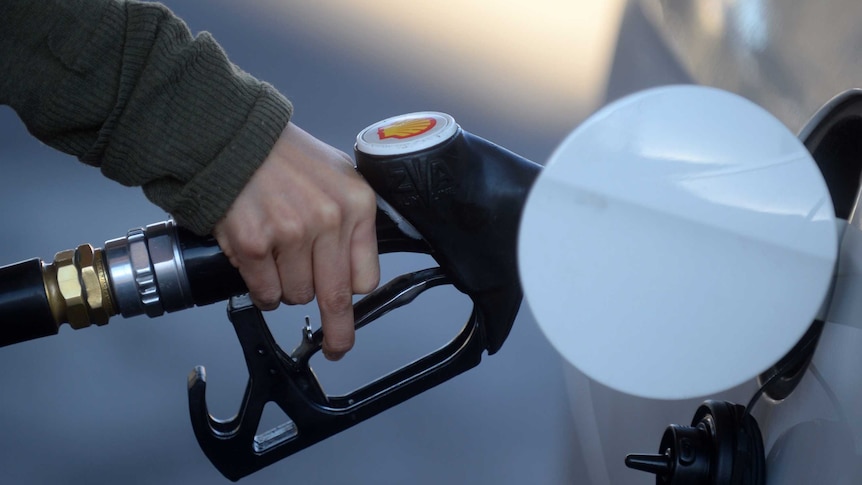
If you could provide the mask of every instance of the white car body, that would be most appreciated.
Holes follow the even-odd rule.
[[[659,35],[681,69],[652,84],[684,81],[717,87],[742,95],[768,110],[803,140],[825,124],[834,123],[815,158],[821,167],[844,167],[826,176],[831,191],[841,190],[845,201],[836,208],[840,248],[831,299],[826,299],[821,315],[826,321],[814,355],[794,390],[784,399],[761,398],[753,412],[762,431],[767,463],[767,484],[819,483],[840,484],[862,483],[862,387],[858,373],[862,365],[862,302],[856,295],[862,288],[860,257],[862,253],[862,230],[858,221],[848,221],[848,192],[854,200],[860,182],[846,173],[858,175],[860,159],[853,144],[862,134],[862,124],[853,121],[862,111],[862,95],[853,91],[827,104],[834,97],[857,86],[862,74],[858,21],[862,16],[862,4],[854,1],[815,2],[766,0],[712,1],[668,0],[636,2],[629,4],[621,29],[616,62],[608,85],[608,97],[612,99],[645,86],[626,86],[623,77],[637,51],[637,35]],[[726,391],[687,400],[660,400],[635,397],[604,386],[566,362],[567,381],[575,425],[591,484],[647,484],[656,481],[653,476],[626,468],[622,460],[629,452],[656,452],[664,428],[671,423],[688,425],[699,403],[708,398],[746,404],[760,386],[755,379]]]

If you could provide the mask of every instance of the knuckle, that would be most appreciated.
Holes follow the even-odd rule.
[[[352,302],[352,293],[347,289],[330,292],[325,295],[321,295],[319,299],[319,305],[321,310],[324,314],[336,316],[343,316],[348,314],[352,314],[353,309]]]
[[[278,228],[277,228],[280,240],[293,242],[302,241],[305,237],[307,233],[306,227],[299,221],[293,218],[285,218],[278,221]]]
[[[348,193],[349,203],[351,208],[361,215],[374,214],[377,204],[376,195],[372,189],[366,184],[364,182],[357,185],[357,188]]]
[[[244,237],[234,243],[234,250],[237,256],[242,255],[243,257],[255,260],[259,260],[268,257],[271,251],[269,244],[264,238],[250,237]]]
[[[318,214],[318,220],[322,227],[327,228],[335,228],[341,225],[342,217],[341,209],[337,203],[333,202],[327,202],[319,205],[317,210]]]

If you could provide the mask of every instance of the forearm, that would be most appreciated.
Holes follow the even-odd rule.
[[[50,1],[0,0],[0,102],[13,107],[33,134],[46,143],[100,168],[106,176],[126,185],[141,185],[148,197],[197,233],[209,232],[269,152],[290,117],[291,105],[271,87],[234,67],[208,33],[193,38],[184,23],[159,4],[102,0]]]

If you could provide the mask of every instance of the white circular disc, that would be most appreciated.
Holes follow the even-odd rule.
[[[357,135],[356,146],[358,150],[369,155],[386,156],[396,156],[421,151],[435,146],[448,140],[457,134],[459,127],[452,116],[438,112],[416,112],[392,117],[385,119],[367,127]]]
[[[542,331],[564,358],[594,380],[622,392],[647,398],[676,399],[706,396],[745,383],[778,361],[800,338],[813,321],[828,292],[837,256],[836,222],[829,192],[815,163],[801,142],[768,112],[740,97],[717,89],[694,86],[673,86],[644,91],[608,105],[579,126],[558,148],[532,188],[526,204],[520,230],[518,259],[526,299]]]

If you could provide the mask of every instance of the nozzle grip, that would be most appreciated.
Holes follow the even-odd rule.
[[[230,262],[213,236],[198,236],[183,228],[177,228],[177,238],[194,305],[201,306],[225,300],[248,291],[238,271]],[[383,210],[378,209],[376,216],[376,229],[378,244],[378,250],[381,254],[397,252],[431,253],[426,241],[407,236]]]
[[[470,297],[488,318],[483,329],[488,340],[487,347],[490,355],[498,350],[508,335],[522,298],[515,259],[518,227],[526,196],[540,170],[540,166],[482,138],[460,130],[449,140],[426,150],[394,156],[375,156],[356,150],[357,168],[378,195],[397,211],[422,235],[435,259],[451,278],[455,287]]]

